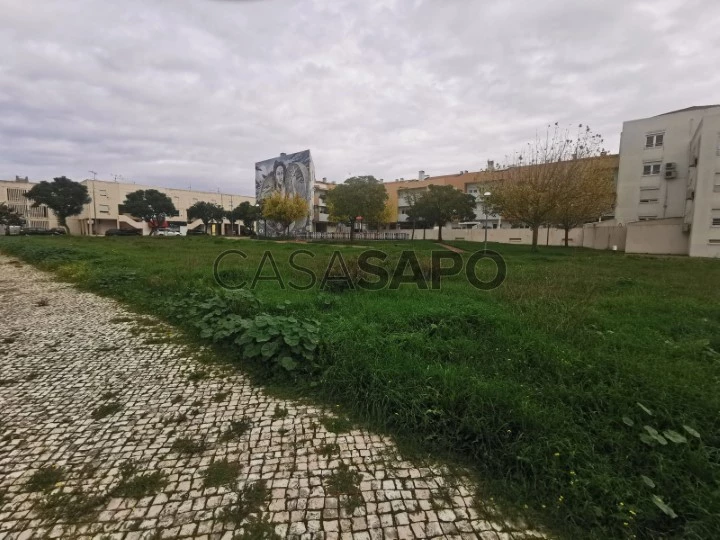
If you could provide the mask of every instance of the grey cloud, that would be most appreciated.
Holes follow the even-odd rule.
[[[716,100],[720,60],[720,5],[702,0],[571,2],[563,0],[534,1],[336,0],[177,0],[106,2],[87,0],[37,0],[31,3],[0,0],[0,145],[0,178],[20,174],[43,179],[60,174],[82,179],[91,168],[107,179],[114,172],[141,182],[253,193],[253,162],[284,152],[312,149],[318,176],[342,181],[348,174],[372,174],[387,179],[414,176],[419,168],[435,175],[483,166],[486,159],[503,159],[554,120],[569,124],[587,123],[605,136],[609,150],[617,150],[622,121]]]

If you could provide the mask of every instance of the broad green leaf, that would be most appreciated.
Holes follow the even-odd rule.
[[[673,430],[666,430],[663,432],[663,436],[672,442],[678,444],[682,444],[687,443],[687,438],[677,432]]]
[[[269,358],[275,354],[279,348],[279,344],[276,342],[269,342],[262,345],[261,352],[264,358]]]
[[[648,432],[648,434],[654,438],[659,435],[659,432],[654,428],[648,425],[644,425],[644,429]]]
[[[623,418],[622,416],[622,421],[627,425],[632,427],[634,424],[633,420],[626,416],[624,416]]]
[[[701,437],[699,433],[694,429],[686,425],[683,425],[683,427],[687,433],[694,437],[699,438]]]
[[[646,433],[640,433],[639,437],[642,442],[650,446],[654,446],[654,439],[651,437]]]
[[[644,475],[641,475],[641,478],[645,484],[651,488],[655,488],[655,484],[653,480],[648,477]]]
[[[298,365],[291,357],[287,356],[280,358],[279,363],[284,369],[288,371],[292,371],[296,369]]]
[[[653,415],[652,411],[639,402],[635,403],[645,412],[649,415],[652,416],[654,416]]]
[[[677,518],[677,514],[673,510],[673,509],[663,502],[661,498],[656,495],[653,495],[652,498],[653,503],[664,513],[673,519]]]
[[[296,346],[300,343],[300,339],[298,337],[292,336],[288,336],[286,335],[283,339],[287,345],[292,346],[290,347]]]

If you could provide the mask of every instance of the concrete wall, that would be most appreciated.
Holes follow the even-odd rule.
[[[625,226],[616,224],[612,222],[608,223],[586,224],[583,229],[583,247],[602,250],[613,250],[624,251],[626,244],[626,235],[627,231]]]
[[[683,231],[683,218],[670,218],[661,220],[640,221],[627,224],[627,237],[625,249],[626,253],[670,254],[679,255],[687,255],[689,247],[689,235]]]
[[[532,229],[487,229],[488,242],[492,242],[512,244],[532,244]],[[444,227],[442,233],[443,240],[463,240],[477,242],[483,242],[485,238],[485,229],[455,229]],[[564,245],[564,230],[550,228],[549,237],[547,228],[541,228],[538,237],[538,245],[545,245],[560,246]],[[571,229],[569,236],[569,246],[583,246],[583,228]],[[424,238],[428,240],[438,240],[438,229],[426,229]],[[418,228],[415,232],[415,239],[423,239],[423,230]],[[412,234],[412,230],[402,230],[408,234]]]

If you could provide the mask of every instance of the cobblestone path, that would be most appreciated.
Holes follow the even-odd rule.
[[[198,361],[198,352],[172,339],[172,328],[129,312],[114,301],[77,290],[11,258],[0,255],[0,540],[27,538],[246,538],[369,539],[392,538],[477,538],[498,540],[541,536],[492,518],[476,504],[473,486],[453,478],[440,467],[406,463],[388,438],[344,426],[319,408],[270,397],[238,373]]]

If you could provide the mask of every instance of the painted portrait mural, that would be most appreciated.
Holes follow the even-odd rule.
[[[256,201],[260,201],[275,192],[290,195],[299,195],[308,201],[309,216],[297,221],[290,226],[290,233],[312,232],[312,218],[314,183],[314,166],[311,155],[310,150],[289,154],[282,154],[277,157],[255,163]],[[259,225],[262,234],[276,235],[283,234],[283,225],[267,221],[267,230],[263,230],[265,226],[264,219]]]

